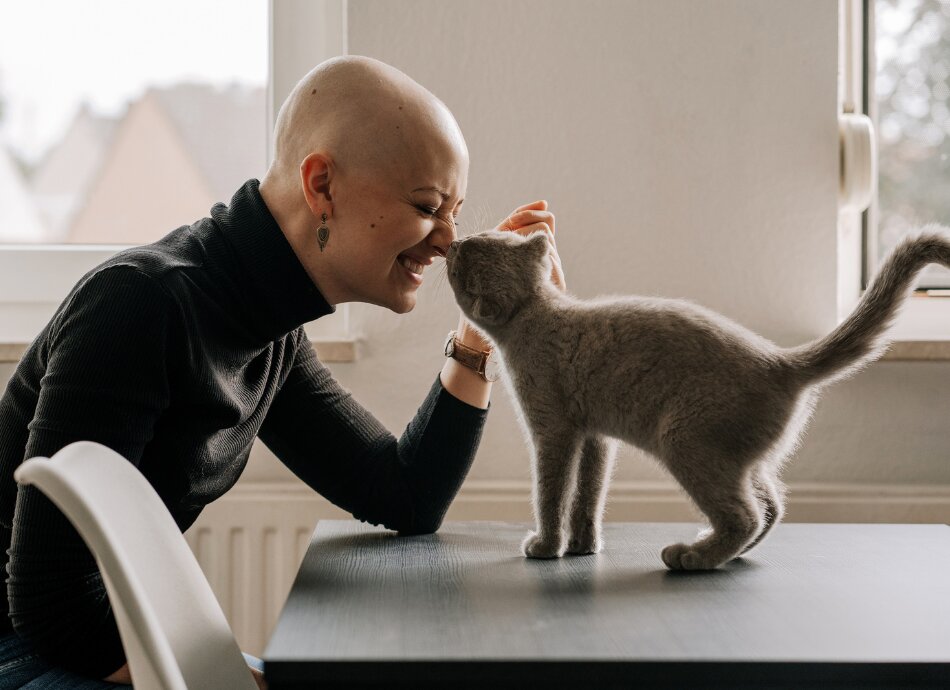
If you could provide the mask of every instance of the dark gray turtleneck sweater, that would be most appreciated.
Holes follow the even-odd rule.
[[[184,532],[206,505],[224,494],[240,478],[256,435],[306,484],[360,519],[409,534],[435,531],[470,467],[487,413],[459,401],[443,389],[438,379],[398,441],[338,383],[316,357],[301,325],[333,311],[311,281],[260,196],[256,179],[239,189],[228,206],[214,205],[210,217],[176,230],[158,242],[119,253],[81,279],[25,354],[0,401],[0,549],[6,550],[8,623],[49,662],[92,677],[103,677],[121,666],[125,659],[105,590],[93,559],[76,532],[49,501],[33,487],[16,487],[12,472],[27,457],[50,456],[74,440],[95,440],[119,452],[144,473]]]

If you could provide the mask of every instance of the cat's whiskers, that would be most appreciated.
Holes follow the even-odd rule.
[[[444,286],[446,282],[447,274],[447,263],[443,260],[441,267],[439,269],[436,279],[435,293],[437,297],[440,291]]]

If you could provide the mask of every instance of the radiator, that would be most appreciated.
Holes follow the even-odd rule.
[[[197,521],[187,532],[185,536],[214,592],[242,650],[258,657],[262,654],[307,548],[312,533],[319,519],[348,517],[308,489],[294,485],[268,484],[250,484],[236,487],[224,497],[206,507]]]

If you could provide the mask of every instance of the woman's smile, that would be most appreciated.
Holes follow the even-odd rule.
[[[431,264],[431,259],[424,263],[405,254],[400,254],[397,258],[397,262],[404,270],[403,272],[407,277],[411,281],[416,285],[421,285],[423,281],[423,271],[426,265]]]

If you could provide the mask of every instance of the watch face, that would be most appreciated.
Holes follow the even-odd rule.
[[[489,382],[493,382],[499,379],[502,370],[500,364],[494,356],[490,356],[485,363],[485,377]]]

